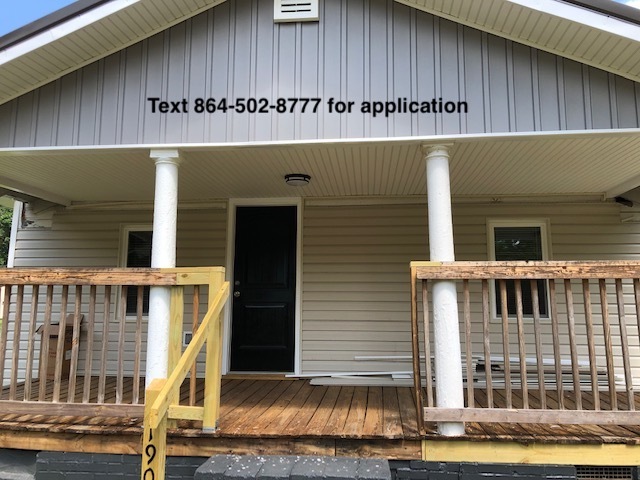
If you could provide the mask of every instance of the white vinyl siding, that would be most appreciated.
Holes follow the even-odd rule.
[[[308,206],[305,210],[304,239],[302,366],[303,372],[411,371],[410,362],[355,361],[355,355],[410,355],[410,321],[409,260],[428,260],[426,205],[376,205],[335,207]],[[621,223],[619,206],[612,204],[559,205],[555,204],[503,205],[453,204],[456,259],[461,260],[487,260],[487,219],[548,219],[554,260],[640,260],[640,225]],[[627,290],[628,330],[635,378],[640,379],[640,351],[632,293]],[[472,287],[473,342],[476,350],[482,348],[479,284]],[[608,287],[615,352],[620,354],[614,288]],[[603,345],[597,290],[592,286],[592,300],[598,345]],[[492,354],[500,356],[501,324],[497,322],[491,325]],[[587,359],[586,330],[581,319],[577,328],[580,359]],[[564,305],[559,305],[561,341],[568,353],[568,338]],[[543,323],[545,357],[553,357],[549,321]],[[533,325],[528,321],[524,327],[529,342],[527,356],[533,356]],[[511,352],[517,352],[515,321],[511,329]],[[604,346],[597,347],[598,358],[604,359]],[[576,315],[581,316],[584,307],[576,303]],[[562,285],[558,284],[558,298],[564,294]],[[574,293],[581,291],[578,286],[573,286]]]
[[[152,220],[152,210],[135,211],[71,210],[55,214],[50,228],[25,228],[19,230],[16,251],[15,267],[116,267],[121,265],[121,233],[124,226],[131,225],[150,224]],[[180,210],[178,214],[177,266],[224,266],[227,216],[225,209],[204,209],[200,210]],[[93,346],[93,374],[99,373],[102,342],[103,289],[99,286],[96,307],[96,319]],[[30,309],[30,289],[26,289],[21,338],[20,377],[25,375],[28,324]],[[125,329],[126,334],[124,355],[125,369],[133,364],[135,352],[135,318],[130,316]],[[107,365],[107,374],[114,374],[117,370],[118,323],[111,321],[109,331],[110,350]],[[82,374],[86,352],[88,300],[88,287],[83,290],[84,299],[83,312],[85,316],[80,340],[79,367]],[[192,311],[190,295],[188,289],[185,301],[185,330],[191,330]],[[60,297],[58,287],[54,300],[52,322],[59,321]],[[143,337],[141,373],[144,372],[146,353],[146,314],[143,323]],[[43,320],[44,288],[40,289],[39,325]],[[36,335],[34,376],[38,366],[40,336]],[[69,291],[69,303],[68,312],[72,312],[75,299],[73,286]],[[116,289],[112,293],[111,319],[113,320],[116,306]],[[205,312],[206,296],[202,296],[200,306],[202,316]],[[13,321],[9,326],[9,341],[13,336]]]
[[[409,261],[428,259],[427,230],[427,201],[423,204],[317,206],[310,202],[304,207],[303,232],[301,352],[303,373],[411,370],[409,362],[366,362],[353,360],[356,355],[410,355]],[[532,204],[454,204],[454,234],[457,260],[487,260],[487,219],[546,219],[549,223],[552,260],[640,260],[640,224],[620,222],[620,206],[613,204]],[[123,224],[143,224],[151,221],[152,211],[99,211],[69,210],[54,214],[51,228],[26,228],[19,231],[16,252],[16,267],[113,267],[118,265],[120,229]],[[178,266],[224,265],[225,257],[227,211],[223,209],[180,210],[178,217]],[[634,377],[640,379],[640,350],[632,292],[625,290]],[[474,348],[481,348],[481,323],[477,320],[479,297],[477,284],[472,291]],[[615,350],[620,352],[614,289],[609,287],[609,295]],[[577,328],[580,359],[587,359],[586,332],[580,319]],[[492,322],[492,341],[496,346],[493,354],[500,355],[501,324]],[[99,368],[98,358],[101,338],[101,324],[97,324],[94,342],[94,368]],[[544,355],[552,357],[549,322],[542,322],[545,333]],[[127,362],[134,357],[133,333],[128,331],[125,353]],[[561,344],[568,345],[566,322],[562,306],[560,312]],[[29,304],[25,298],[25,320],[23,324],[22,347],[26,352],[25,328]],[[187,297],[185,330],[190,329],[191,305]],[[592,290],[593,311],[599,313],[598,295]],[[115,371],[116,353],[109,358],[108,372]],[[512,353],[517,343],[515,324],[511,329]],[[594,320],[601,345],[601,323],[597,314]],[[525,322],[527,338],[533,337],[531,322]],[[576,315],[580,318],[584,307],[576,302]],[[598,358],[604,359],[604,347],[598,346]],[[114,325],[111,341],[118,341]],[[84,359],[85,348],[80,348],[80,362]],[[563,295],[562,285],[558,285],[558,294]],[[24,354],[20,365],[24,369]]]

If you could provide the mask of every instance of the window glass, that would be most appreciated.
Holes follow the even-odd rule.
[[[127,239],[127,250],[126,267],[142,267],[146,268],[151,266],[151,255],[152,231],[129,231]],[[137,306],[137,300],[138,286],[129,286],[127,290],[127,314],[136,314]],[[149,308],[149,286],[145,286],[143,290],[143,313],[147,315]]]
[[[501,226],[494,228],[494,248],[496,261],[512,261],[543,260],[542,229],[538,226]],[[533,307],[531,282],[527,280],[521,282],[523,310],[525,316],[533,317]],[[545,280],[537,280],[539,309],[542,317],[548,317],[547,294],[547,286]],[[516,316],[516,303],[515,282],[507,279],[506,283],[507,297],[507,309],[510,316]],[[498,316],[502,316],[502,308],[500,290],[500,282],[496,281],[495,289],[496,295],[496,312]]]

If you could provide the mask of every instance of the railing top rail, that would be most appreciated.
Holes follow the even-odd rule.
[[[148,286],[203,285],[210,283],[211,274],[224,272],[224,267],[185,267],[181,268],[154,269],[150,268],[12,268],[0,269],[0,285],[127,285]]]
[[[410,263],[411,269],[415,269],[416,278],[421,279],[445,280],[483,279],[585,279],[640,278],[640,261],[515,261],[511,262],[497,261],[468,262],[464,261],[450,262],[428,262],[414,261]]]

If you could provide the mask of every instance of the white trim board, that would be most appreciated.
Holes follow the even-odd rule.
[[[16,248],[18,231],[22,216],[24,206],[23,202],[15,201],[13,208],[12,223],[10,233],[10,237],[8,253],[7,264],[7,268],[13,268],[15,261],[15,252]]]
[[[236,207],[241,206],[296,206],[297,214],[296,253],[296,283],[295,306],[295,341],[294,368],[293,374],[299,375],[301,371],[301,361],[302,357],[301,346],[302,298],[302,242],[303,202],[301,197],[281,198],[239,198],[229,199],[228,208],[226,255],[226,280],[232,282],[235,248]],[[232,302],[229,302],[224,315],[224,329],[222,375],[230,373],[231,329]],[[267,374],[270,372],[258,372],[262,374]]]
[[[578,139],[591,136],[637,137],[640,132],[640,128],[620,128],[614,129],[573,130],[524,132],[484,133],[393,137],[374,137],[297,140],[279,140],[259,141],[158,144],[136,144],[76,146],[18,147],[10,147],[0,148],[0,156],[13,156],[17,154],[32,154],[37,152],[44,154],[117,151],[125,150],[132,151],[143,151],[148,155],[148,150],[157,149],[178,149],[185,152],[194,151],[205,151],[217,149],[226,149],[266,147],[278,148],[279,147],[349,145],[374,144],[409,144],[419,146],[423,144],[461,143],[472,142],[480,140],[491,141],[549,139]]]

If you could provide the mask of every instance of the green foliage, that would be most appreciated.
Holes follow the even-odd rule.
[[[11,228],[12,218],[12,209],[4,207],[0,207],[0,267],[6,266],[9,248]]]

